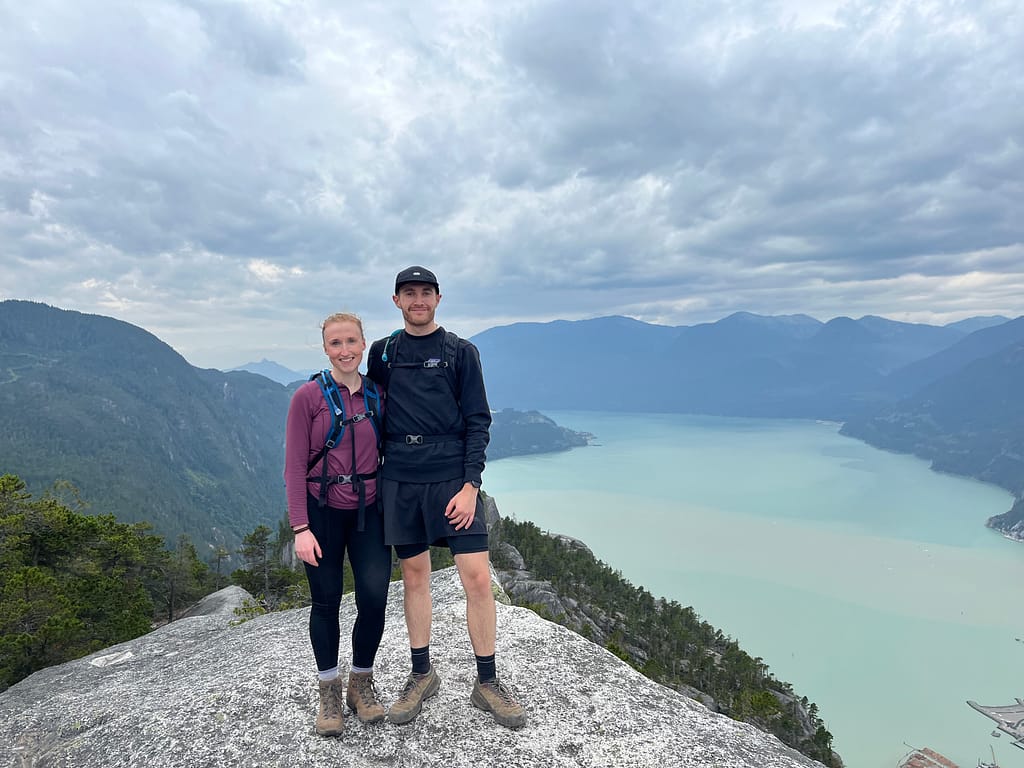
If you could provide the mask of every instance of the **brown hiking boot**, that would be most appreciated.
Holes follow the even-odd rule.
[[[338,677],[331,680],[319,682],[320,705],[315,724],[315,731],[322,736],[336,736],[341,734],[344,728],[342,694],[342,679]]]
[[[349,707],[363,723],[373,723],[383,720],[387,712],[378,699],[371,672],[350,672],[347,685],[346,702]]]
[[[440,679],[432,665],[427,673],[418,674],[414,673],[410,674],[398,698],[391,706],[388,711],[388,718],[391,723],[402,724],[412,721],[420,712],[424,700],[436,694],[439,688]]]
[[[526,719],[524,708],[514,700],[511,693],[505,685],[496,680],[483,683],[477,678],[475,682],[471,696],[471,703],[482,710],[491,712],[496,722],[510,728],[518,728],[525,725]]]

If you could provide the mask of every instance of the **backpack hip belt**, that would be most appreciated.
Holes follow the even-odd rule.
[[[363,481],[377,478],[377,472],[373,473],[351,474],[331,475],[327,476],[327,485],[340,484],[347,484],[358,485],[359,481]],[[316,482],[321,478],[307,478],[307,481]]]
[[[437,435],[389,434],[385,438],[387,442],[411,445],[416,445],[433,444],[460,440],[464,439],[464,433],[452,433]]]
[[[372,473],[348,474],[326,476],[326,480],[321,476],[322,489],[334,484],[351,484],[358,496],[358,507],[357,532],[365,531],[365,512],[366,508],[365,497],[365,480],[377,479],[377,472]],[[321,490],[322,494],[326,500],[326,490]]]

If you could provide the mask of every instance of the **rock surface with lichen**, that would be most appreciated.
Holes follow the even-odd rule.
[[[475,668],[465,624],[465,597],[454,568],[433,574],[434,617],[431,657],[443,681],[438,695],[427,702],[420,716],[409,725],[363,724],[349,716],[342,737],[321,739],[312,731],[316,705],[316,677],[307,631],[309,608],[268,614],[240,623],[231,611],[246,595],[235,587],[215,594],[188,616],[136,639],[74,661],[39,671],[0,694],[0,766],[100,768],[207,766],[344,768],[350,766],[476,768],[487,765],[580,768],[681,765],[690,768],[793,768],[819,765],[757,729],[714,713],[693,700],[649,680],[604,649],[526,609],[498,603],[498,665],[500,675],[527,708],[529,721],[521,730],[506,730],[469,703]],[[384,704],[394,701],[409,668],[400,583],[391,586],[385,635],[377,659],[375,677]],[[355,611],[351,593],[341,603],[342,635],[347,638]]]

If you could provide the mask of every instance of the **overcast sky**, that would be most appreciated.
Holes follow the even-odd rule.
[[[414,263],[437,272],[444,297],[437,319],[465,336],[508,322],[622,314],[671,326],[716,320],[740,309],[765,314],[807,313],[820,319],[877,314],[901,320],[942,323],[980,314],[1024,315],[1024,13],[1018,0],[871,2],[737,0],[703,2],[619,0],[410,2],[138,0],[0,2],[0,298],[22,298],[126,320],[154,332],[196,365],[226,368],[266,356],[296,369],[320,365],[319,320],[334,310],[361,313],[372,337],[401,324],[390,298],[396,271]]]

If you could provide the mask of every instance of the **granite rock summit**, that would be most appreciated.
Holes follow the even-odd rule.
[[[684,766],[691,768],[792,768],[819,765],[761,731],[712,712],[690,698],[651,681],[602,648],[526,609],[498,603],[498,670],[528,710],[529,722],[519,731],[504,729],[468,702],[474,674],[472,652],[465,629],[465,598],[455,570],[450,567],[433,575],[434,619],[431,655],[443,681],[439,692],[411,725],[365,724],[350,716],[340,738],[320,738],[312,731],[317,697],[314,666],[307,633],[308,608],[267,614],[239,624],[232,610],[247,594],[235,586],[209,596],[185,617],[138,638],[71,662],[41,670],[0,694],[0,766],[90,768],[213,766],[341,768],[359,766],[474,768],[485,766],[596,768]],[[377,659],[375,680],[385,705],[395,699],[409,667],[400,582],[391,588],[385,637]],[[342,602],[343,638],[347,637],[355,611],[351,593]]]

